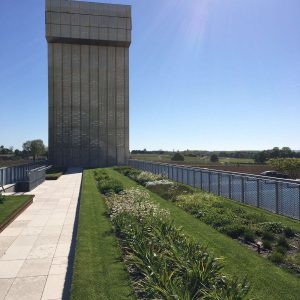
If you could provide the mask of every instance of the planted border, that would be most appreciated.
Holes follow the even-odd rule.
[[[291,300],[298,299],[300,291],[299,278],[279,268],[269,261],[244,247],[232,239],[212,228],[178,207],[173,202],[164,199],[154,193],[150,193],[152,202],[160,204],[162,208],[167,208],[174,219],[175,226],[182,226],[184,232],[192,236],[195,240],[199,240],[207,246],[209,251],[220,257],[224,257],[224,271],[228,274],[237,274],[242,278],[246,275],[251,285],[251,291],[246,299],[254,299]],[[137,186],[137,183],[130,179],[115,171],[109,171],[113,176],[122,182],[125,187],[132,187]],[[294,221],[284,217],[286,224],[294,225]],[[274,215],[277,221],[282,217]]]
[[[173,202],[178,206],[210,226],[238,241],[246,245],[250,249],[256,251],[263,256],[268,257],[273,263],[278,264],[300,276],[300,236],[299,232],[281,222],[276,221],[281,217],[279,216],[274,220],[270,218],[270,214],[250,208],[236,203],[227,201],[223,198],[193,188],[179,183],[168,180],[162,180],[162,176],[126,167],[116,169],[152,191],[165,199]],[[287,223],[297,225],[297,221],[292,220]],[[298,230],[300,223],[299,226],[295,226]]]
[[[2,210],[2,215],[3,213],[2,217],[0,221],[0,233],[16,219],[23,211],[33,203],[34,195],[22,196],[4,196],[0,195],[0,196],[2,200],[0,204],[0,210]],[[12,204],[14,205],[8,205],[11,206],[7,208],[1,206],[7,206],[8,201],[13,201],[17,202]],[[5,215],[3,212],[5,211]]]
[[[210,255],[203,246],[184,235],[182,231],[174,226],[168,212],[149,200],[151,195],[145,190],[141,190],[136,188],[123,190],[123,186],[119,181],[108,176],[106,172],[97,171],[94,172],[99,191],[106,196],[106,200],[110,210],[110,216],[112,221],[123,252],[123,257],[127,265],[138,298],[147,299],[243,299],[250,289],[245,280],[241,281],[224,276],[221,272],[222,266],[219,260]]]

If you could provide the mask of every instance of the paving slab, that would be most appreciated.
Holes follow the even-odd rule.
[[[29,207],[10,224],[5,230],[0,233],[0,300],[41,299],[66,299],[68,296],[72,266],[74,246],[73,236],[76,219],[76,214],[82,176],[82,170],[78,169],[71,169],[68,173],[62,176],[58,180],[52,181],[46,181],[28,194],[35,194],[33,204]]]

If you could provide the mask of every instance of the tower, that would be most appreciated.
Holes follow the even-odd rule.
[[[69,167],[73,166],[90,167],[100,167],[126,163],[129,154],[129,48],[131,41],[131,7],[126,5],[117,5],[65,0],[46,0],[46,37],[48,44],[48,79],[49,101],[49,157],[50,163],[58,167]]]

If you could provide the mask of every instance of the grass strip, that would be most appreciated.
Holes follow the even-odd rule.
[[[31,195],[21,196],[1,196],[0,207],[0,231],[4,229],[4,225],[5,225],[11,217],[13,221],[13,216],[17,214],[20,209],[32,200],[33,196]]]
[[[251,286],[251,289],[247,298],[253,299],[291,300],[298,299],[300,292],[300,282],[298,278],[291,274],[274,265],[269,261],[241,245],[236,241],[226,236],[195,218],[172,203],[163,199],[154,193],[150,193],[152,201],[160,204],[161,207],[169,210],[176,226],[182,226],[184,232],[195,239],[208,247],[208,251],[219,257],[224,257],[224,272],[230,275],[237,275],[242,277],[247,276]],[[119,181],[121,181],[125,188],[132,187],[136,187],[137,183],[113,170],[109,170],[108,173]],[[144,187],[140,186],[141,190]]]
[[[127,271],[123,262],[118,242],[115,237],[111,223],[107,216],[107,207],[103,198],[99,193],[97,189],[93,174],[93,170],[85,170],[83,176],[82,188],[81,192],[78,230],[71,294],[71,298],[80,300],[83,299],[135,299]]]
[[[45,179],[48,180],[56,180],[65,173],[63,172],[65,171],[57,169],[53,168],[50,169],[46,171],[46,175]]]

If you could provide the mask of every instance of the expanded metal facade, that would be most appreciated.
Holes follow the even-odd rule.
[[[249,174],[238,173],[207,169],[171,164],[153,162],[136,160],[129,160],[129,165],[135,168],[157,174],[161,174],[170,179],[221,196],[243,203],[254,206],[279,214],[300,220],[300,183],[290,180],[279,179]]]

